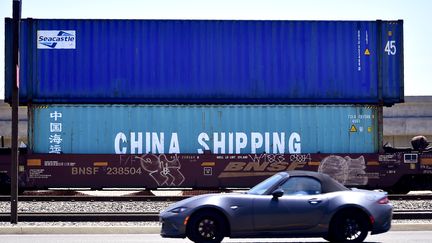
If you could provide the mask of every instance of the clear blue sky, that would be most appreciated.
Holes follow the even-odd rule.
[[[206,0],[22,0],[22,17],[43,18],[65,18],[142,19],[256,19],[299,20],[391,20],[404,19],[405,85],[405,95],[432,95],[432,26],[432,1],[428,0],[302,0],[216,0],[212,1]],[[4,17],[12,17],[12,0],[0,0],[0,69],[4,71]],[[4,72],[0,76],[0,100],[4,95]]]

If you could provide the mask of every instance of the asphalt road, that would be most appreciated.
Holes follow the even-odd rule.
[[[171,243],[190,242],[188,239],[163,239],[157,234],[102,234],[52,234],[48,235],[40,234],[35,235],[30,234],[28,235],[0,235],[0,242],[5,243],[49,243],[53,242],[70,243],[141,243]],[[432,236],[432,231],[391,231],[384,234],[369,236],[367,237],[365,242],[373,243],[378,242],[399,243],[416,243],[431,242]],[[226,238],[223,242],[249,242],[247,243],[258,242],[327,242],[320,238],[274,239],[230,239]]]

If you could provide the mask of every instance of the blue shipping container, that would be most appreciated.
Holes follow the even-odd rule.
[[[105,20],[23,19],[21,26],[20,59],[21,103],[232,103],[269,103],[273,104],[308,103],[382,104],[389,105],[403,101],[403,21],[273,21],[205,20]],[[6,52],[6,101],[11,101],[11,77],[13,70],[11,52]],[[6,51],[11,42],[12,32],[11,19],[6,19]]]
[[[206,149],[218,154],[227,153],[233,154],[259,153],[373,153],[378,151],[378,134],[379,123],[377,106],[321,105],[192,105],[185,106],[179,105],[63,105],[35,105],[30,108],[31,115],[29,133],[30,148],[36,153],[111,154],[172,153],[203,153]]]

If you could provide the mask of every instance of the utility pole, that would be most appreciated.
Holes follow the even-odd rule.
[[[21,16],[21,0],[13,0],[13,7],[12,11],[13,19],[13,61],[15,69],[15,72],[13,72],[12,86],[12,125],[11,164],[11,215],[10,220],[11,224],[18,224],[18,165],[19,161],[18,132],[18,118],[19,96],[19,36]]]

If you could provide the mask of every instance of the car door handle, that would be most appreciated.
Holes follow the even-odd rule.
[[[313,205],[314,205],[318,204],[322,202],[322,200],[314,198],[315,199],[310,199],[308,202]]]

